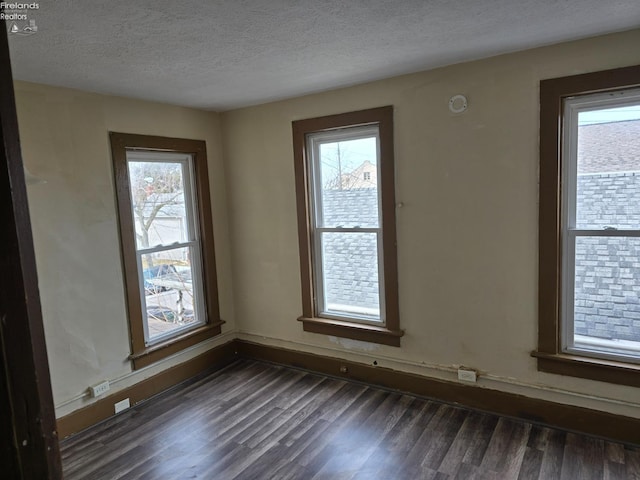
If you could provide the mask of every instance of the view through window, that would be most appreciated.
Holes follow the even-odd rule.
[[[378,148],[378,126],[346,128],[336,132],[322,132],[308,136],[308,149],[311,153],[313,166],[315,254],[314,259],[317,289],[317,310],[323,316],[344,316],[363,321],[382,322],[380,301],[383,297],[380,282],[382,263],[379,259],[382,254],[382,244],[379,191],[377,182]]]
[[[136,249],[146,342],[150,344],[181,331],[204,323],[202,286],[200,280],[199,265],[200,250],[197,223],[196,204],[193,194],[192,159],[190,155],[160,152],[134,152],[127,152],[127,162],[136,240]]]
[[[565,225],[564,246],[565,256],[563,281],[569,294],[564,297],[564,348],[566,352],[636,361],[640,358],[640,89],[578,96],[565,100],[564,139],[565,156],[571,163],[565,171],[564,221]]]

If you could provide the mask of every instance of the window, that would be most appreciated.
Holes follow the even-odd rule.
[[[393,107],[382,107],[374,109],[293,122],[293,131],[303,305],[303,314],[299,319],[306,331],[398,346],[403,333],[399,328],[396,252],[393,148]]]
[[[110,135],[115,175],[122,251],[134,368],[140,368],[221,332],[221,323],[219,313],[205,142],[201,141],[112,133]]]
[[[539,348],[533,355],[537,357],[539,370],[640,387],[640,219],[640,66],[543,81],[541,85],[539,317]]]

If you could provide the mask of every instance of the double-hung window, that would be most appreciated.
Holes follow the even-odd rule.
[[[220,332],[212,238],[206,163],[206,153],[204,142],[111,133],[111,138],[117,187],[122,249],[129,316],[134,366],[139,367]]]
[[[395,214],[392,127],[392,106],[375,109],[293,122],[294,145],[303,295],[303,314],[300,318],[306,331],[321,333],[398,346],[401,333],[398,324],[398,305],[395,239]]]
[[[537,355],[540,370],[624,384],[640,386],[640,67],[630,68],[544,81],[541,85],[541,176],[540,199],[540,340]]]

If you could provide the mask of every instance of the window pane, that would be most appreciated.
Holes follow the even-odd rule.
[[[325,227],[377,227],[379,222],[378,199],[377,148],[377,138],[373,136],[360,139],[319,144],[319,165],[321,188],[321,213],[319,211],[318,226]]]
[[[133,212],[136,234],[137,248],[142,249],[160,245],[169,245],[176,242],[184,242],[189,240],[188,226],[186,209],[185,182],[183,167],[185,163],[175,162],[128,161],[128,165]]]
[[[193,269],[191,263],[191,250],[188,246],[149,254],[145,254],[141,256],[143,272],[143,281],[146,309],[145,319],[148,327],[148,341],[152,342],[156,339],[167,334],[202,323],[201,315],[197,307],[198,303],[194,297],[197,291],[193,285]]]
[[[576,210],[576,225],[578,229],[603,229],[608,227],[619,229],[640,229],[640,105],[579,112],[577,163]]]
[[[380,320],[379,286],[378,279],[378,249],[376,233],[335,232],[322,232],[322,265],[324,281],[324,313],[352,316],[356,315],[366,317],[373,320]]]
[[[574,294],[574,339],[576,346],[598,350],[613,351],[640,356],[640,238],[632,237],[576,237],[575,287]]]

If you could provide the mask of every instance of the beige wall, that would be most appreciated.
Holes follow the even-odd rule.
[[[46,336],[56,413],[61,416],[85,405],[92,400],[82,397],[88,386],[104,380],[113,381],[112,390],[121,389],[230,339],[224,333],[234,331],[234,321],[224,168],[222,159],[219,116],[215,113],[26,83],[16,82],[16,98],[24,162],[33,174],[46,180],[46,184],[29,186],[28,191]],[[202,139],[207,142],[220,294],[221,316],[228,322],[223,327],[223,336],[208,342],[147,369],[133,373],[127,357],[130,353],[110,151],[108,140],[108,131]]]
[[[537,347],[537,267],[538,83],[540,79],[640,63],[640,30],[523,52],[256,107],[219,114],[20,82],[15,83],[23,156],[28,169],[48,182],[28,189],[56,413],[60,417],[92,401],[84,396],[87,386],[108,379],[114,390],[123,388],[234,337],[359,361],[455,381],[455,368],[460,364],[481,370],[480,386],[640,417],[640,402],[637,389],[539,373],[530,352]],[[290,121],[390,104],[395,105],[396,198],[405,205],[398,212],[398,250],[402,329],[407,330],[400,349],[304,333],[297,319],[301,312],[299,265]],[[222,316],[227,322],[223,335],[140,372],[132,372],[128,361],[129,345],[110,154],[107,132],[112,131],[193,138],[207,140]],[[469,98],[469,109],[458,117],[447,111],[448,98],[460,92]]]
[[[453,380],[458,364],[476,368],[483,374],[482,386],[640,417],[640,397],[637,389],[540,373],[530,353],[537,345],[537,270],[538,80],[640,63],[640,30],[629,32],[522,52],[319,94],[223,113],[222,120],[230,220],[237,322],[240,338],[360,361]],[[387,105],[395,106],[396,196],[405,206],[398,211],[398,241],[401,325],[406,331],[401,348],[365,344],[304,332],[296,319],[301,313],[300,287],[291,131],[292,120]],[[459,92],[468,96],[469,110],[457,116],[448,112],[448,99]]]

